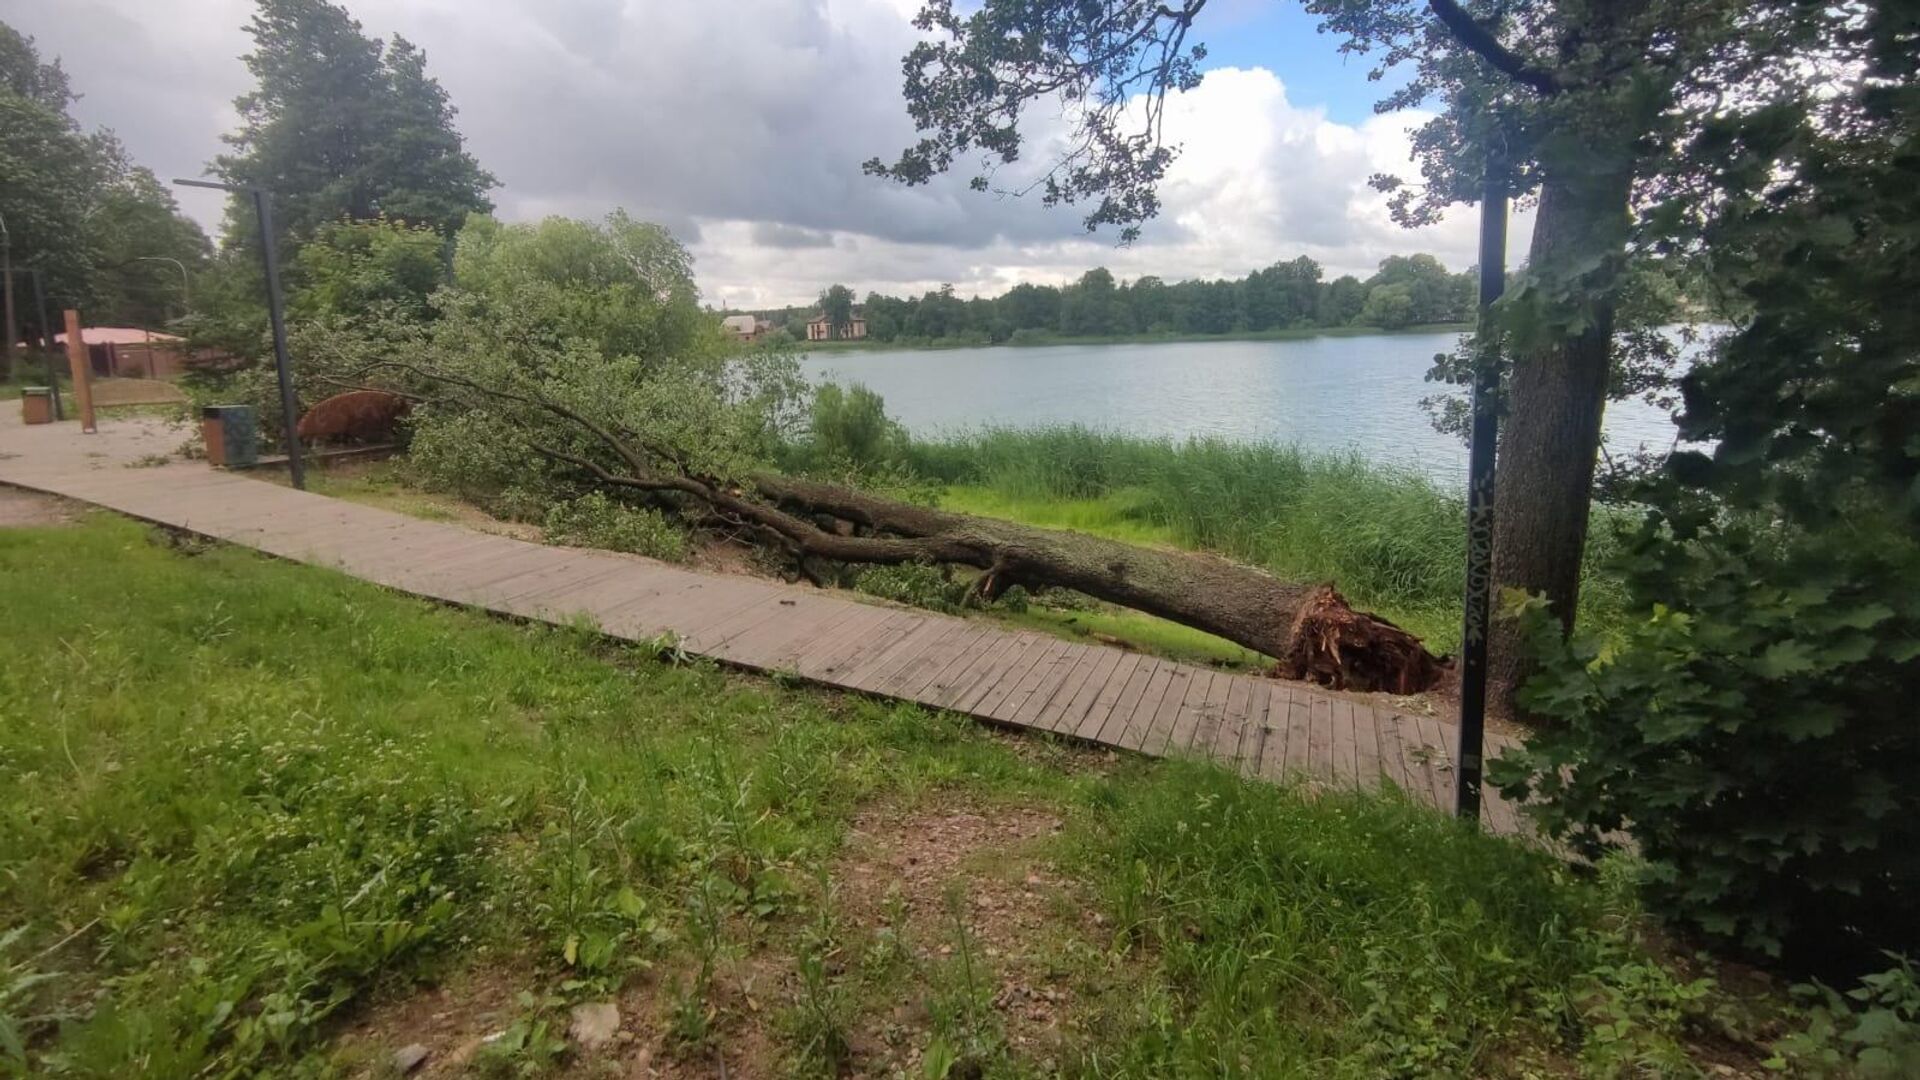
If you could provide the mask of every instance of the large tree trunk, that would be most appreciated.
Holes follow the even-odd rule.
[[[981,568],[980,591],[991,598],[1014,586],[1064,588],[1211,633],[1277,660],[1281,674],[1346,689],[1415,693],[1437,682],[1442,668],[1415,638],[1383,619],[1353,610],[1329,585],[1287,581],[1250,566],[1207,555],[1141,547],[1074,532],[1037,528],[895,502],[830,485],[766,475],[754,482],[759,495],[791,516],[823,517],[858,527],[870,536],[842,536],[835,530],[795,539],[801,554],[850,562],[902,562],[899,549],[872,545],[870,537],[897,537],[925,542],[927,558]]]
[[[1552,314],[1583,316],[1585,328],[1546,347],[1516,358],[1508,383],[1507,414],[1498,453],[1494,550],[1495,587],[1544,594],[1567,631],[1572,628],[1578,601],[1579,579],[1610,370],[1614,310],[1608,270],[1623,255],[1630,185],[1627,174],[1569,173],[1574,176],[1548,179],[1543,186],[1529,254],[1529,265],[1552,283],[1571,284],[1594,299],[1575,308],[1568,304]],[[1514,621],[1500,618],[1495,623],[1489,658],[1489,698],[1498,712],[1513,713],[1513,696],[1529,670]]]

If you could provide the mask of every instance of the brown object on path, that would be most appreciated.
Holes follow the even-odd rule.
[[[69,309],[64,312],[67,350],[75,395],[79,403],[82,433],[97,433],[91,386],[91,366],[82,332],[79,311]]]
[[[361,389],[337,394],[316,404],[297,422],[296,433],[298,438],[310,442],[324,441],[369,443],[392,442],[397,421],[409,411],[411,403],[408,399],[386,391]]]

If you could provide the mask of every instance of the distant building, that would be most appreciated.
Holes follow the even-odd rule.
[[[723,329],[738,340],[747,341],[757,338],[764,330],[764,323],[751,314],[727,315],[722,321]]]
[[[84,327],[81,340],[86,344],[93,373],[98,376],[167,379],[177,376],[188,368],[189,358],[182,339],[174,335],[137,328],[117,327]],[[56,333],[54,339],[57,346],[65,347],[65,333]]]
[[[823,312],[807,322],[807,337],[809,341],[822,341],[833,340],[832,326]],[[852,316],[840,340],[857,340],[867,337],[867,324],[863,316],[856,312]]]

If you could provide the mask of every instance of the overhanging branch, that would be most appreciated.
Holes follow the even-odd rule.
[[[1454,38],[1499,71],[1521,84],[1547,95],[1556,93],[1562,88],[1558,80],[1551,72],[1534,67],[1506,47],[1484,26],[1454,0],[1429,0],[1429,7]]]

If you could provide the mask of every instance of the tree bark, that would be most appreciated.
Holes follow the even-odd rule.
[[[754,482],[757,492],[774,506],[792,514],[824,515],[876,534],[916,539],[938,545],[938,559],[982,569],[979,591],[990,599],[1015,586],[1064,588],[1211,633],[1278,660],[1281,674],[1343,689],[1416,693],[1439,681],[1440,663],[1411,635],[1379,617],[1353,610],[1330,585],[1286,581],[1256,568],[1209,555],[1146,548],[1074,532],[1038,528],[900,503],[825,484],[765,474]],[[900,561],[893,550],[879,549],[880,559],[865,558],[864,537],[835,537],[801,544],[805,554],[848,561]]]
[[[1544,594],[1566,631],[1572,630],[1578,602],[1579,580],[1610,371],[1614,306],[1605,268],[1623,256],[1631,179],[1626,173],[1597,174],[1588,172],[1544,182],[1529,252],[1529,265],[1563,286],[1573,284],[1592,301],[1553,314],[1583,316],[1583,329],[1516,359],[1508,382],[1507,414],[1498,453],[1493,563],[1495,587]],[[1500,713],[1515,715],[1514,695],[1530,670],[1515,623],[1509,619],[1496,619],[1489,656],[1489,699]],[[1576,268],[1588,265],[1602,267],[1582,273]]]

